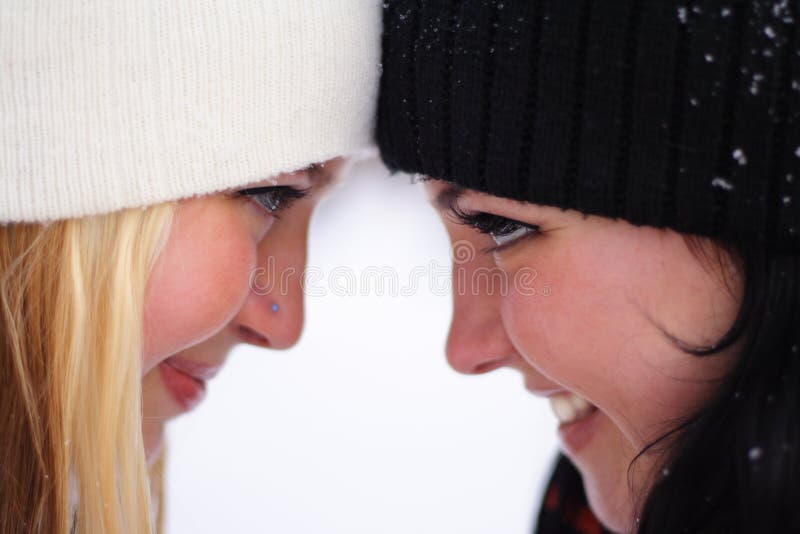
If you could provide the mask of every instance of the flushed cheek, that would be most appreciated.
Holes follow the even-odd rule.
[[[552,281],[552,290],[549,296],[512,293],[501,302],[501,314],[509,337],[523,358],[551,381],[584,397],[601,410],[633,449],[638,450],[668,430],[675,420],[693,411],[707,398],[710,387],[704,379],[720,377],[725,368],[724,359],[703,360],[679,351],[663,335],[659,329],[649,322],[624,286],[602,283],[604,278],[569,267],[563,262],[564,269],[547,278]]]
[[[523,267],[537,270],[537,291],[532,295],[513,290],[501,303],[501,314],[508,334],[517,349],[528,362],[552,380],[569,389],[581,393],[585,383],[596,382],[608,365],[603,356],[603,344],[615,320],[613,303],[600,287],[590,279],[592,275],[572,268],[569,258],[553,256]],[[511,277],[516,277],[519,270],[507,271]],[[544,283],[550,291],[546,293],[540,290]]]
[[[144,373],[164,358],[202,341],[217,332],[227,324],[241,307],[249,291],[250,275],[256,264],[256,244],[236,227],[230,227],[224,238],[197,235],[168,246],[148,282],[145,315],[145,350]]]
[[[640,345],[643,341],[652,343],[652,335],[630,310],[630,302],[623,293],[600,283],[595,274],[570,270],[565,262],[563,270],[546,270],[555,274],[547,276],[553,288],[549,296],[539,295],[529,296],[514,292],[501,303],[501,313],[510,339],[520,353],[535,369],[560,386],[584,397],[606,414],[633,443],[643,443],[638,426],[649,419],[649,414],[632,412],[652,390],[648,389],[648,373],[639,357]]]

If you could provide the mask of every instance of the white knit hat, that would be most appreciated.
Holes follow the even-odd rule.
[[[352,154],[370,146],[379,73],[381,9],[380,0],[58,0],[1,0],[0,5],[0,222],[37,221],[97,214],[238,187],[337,156]]]

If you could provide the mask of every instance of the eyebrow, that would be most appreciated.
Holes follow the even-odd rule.
[[[309,173],[309,177],[312,187],[318,188],[321,191],[326,191],[333,186],[341,181],[342,175],[342,167],[340,166],[334,171],[332,171],[328,168],[317,164],[317,173]]]
[[[455,202],[465,191],[463,188],[453,185],[448,185],[438,193],[435,199],[435,204],[442,210],[449,210]]]

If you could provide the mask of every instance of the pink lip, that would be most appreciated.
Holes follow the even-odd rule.
[[[164,361],[169,365],[181,372],[199,381],[207,381],[213,378],[218,373],[222,366],[221,364],[213,365],[198,362],[178,356],[173,356]]]
[[[205,382],[201,381],[186,374],[172,366],[166,359],[158,365],[161,377],[166,388],[183,411],[188,411],[194,408],[205,396]]]
[[[594,413],[583,419],[569,424],[561,424],[558,430],[559,436],[564,446],[566,452],[572,455],[576,454],[588,445],[594,434],[600,417],[601,411],[595,407]]]
[[[584,448],[591,440],[598,422],[601,411],[595,406],[593,413],[584,419],[568,424],[560,424],[557,431],[567,453],[575,454]],[[560,388],[539,388],[535,387],[531,384],[526,383],[526,389],[534,395],[547,398],[567,391]]]
[[[568,392],[564,389],[559,387],[546,388],[536,387],[529,383],[526,379],[525,385],[525,389],[529,391],[533,395],[540,397],[548,398],[557,394]]]
[[[221,365],[212,366],[175,356],[161,362],[158,367],[164,384],[172,396],[185,412],[194,408],[205,397],[206,381],[215,376],[221,367]]]

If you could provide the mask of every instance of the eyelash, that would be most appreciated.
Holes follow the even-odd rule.
[[[461,210],[456,206],[451,206],[449,212],[458,223],[471,227],[483,234],[489,235],[495,240],[496,245],[484,249],[483,253],[491,253],[500,251],[514,245],[522,239],[541,233],[539,226],[525,223],[496,215],[483,212],[473,213],[468,213]],[[505,243],[497,243],[498,238],[508,236],[520,231],[526,229],[525,233]]]
[[[245,189],[237,191],[237,196],[252,198],[256,202],[269,213],[276,218],[280,218],[278,214],[287,209],[297,200],[304,198],[308,193],[309,189],[297,189],[287,186],[271,186],[267,187],[260,187]]]

